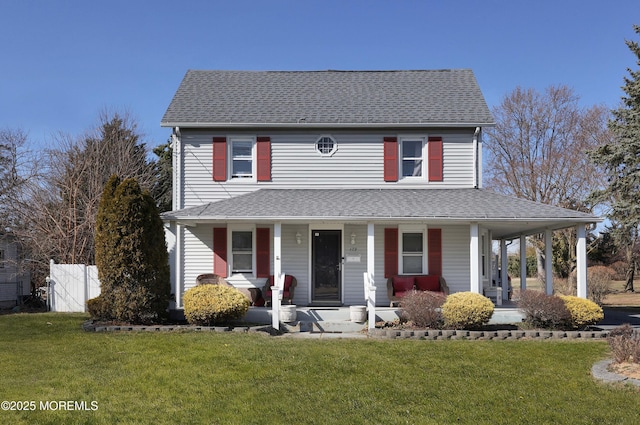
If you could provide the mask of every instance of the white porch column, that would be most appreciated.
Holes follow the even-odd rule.
[[[281,239],[281,223],[279,222],[274,224],[274,256],[273,260],[274,270],[274,282],[275,288],[272,288],[272,327],[275,329],[279,329],[280,306],[281,300],[280,296],[282,289],[281,275],[282,271],[281,254],[282,250]]]
[[[500,240],[500,246],[501,254],[500,252],[501,264],[501,278],[502,296],[502,300],[508,300],[509,285],[508,276],[508,263],[507,246],[505,240]]]
[[[367,303],[368,313],[368,329],[375,329],[375,316],[376,318],[375,307],[376,290],[375,281],[375,238],[374,233],[375,227],[373,223],[367,223],[367,278],[365,281],[365,295]]]
[[[522,291],[526,290],[527,269],[526,246],[526,236],[521,234],[520,239],[520,290]]]
[[[479,267],[480,263],[479,240],[479,227],[478,223],[471,223],[470,228],[470,291],[475,293],[482,294],[480,271]]]
[[[581,298],[587,298],[588,291],[587,284],[587,260],[586,237],[586,224],[579,224],[577,227],[577,244],[576,248],[577,266],[577,296]]]
[[[184,277],[182,261],[183,257],[183,226],[176,223],[176,243],[174,255],[175,259],[174,266],[175,264],[174,276],[175,286],[174,290],[176,306],[175,306],[178,310],[182,304],[182,292],[184,287],[183,282]]]
[[[552,243],[552,237],[553,233],[551,229],[546,229],[544,237],[545,237],[545,274],[546,290],[546,294],[550,295],[553,294],[553,277],[552,260],[553,256]]]

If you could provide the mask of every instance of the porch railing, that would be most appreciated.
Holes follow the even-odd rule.
[[[364,271],[363,276],[364,288],[365,300],[367,305],[368,315],[368,329],[375,329],[375,321],[376,315],[375,310],[376,288],[374,280],[370,273]]]

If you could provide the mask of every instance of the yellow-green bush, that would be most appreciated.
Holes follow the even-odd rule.
[[[442,313],[445,323],[445,327],[459,329],[471,329],[476,328],[485,324],[491,319],[494,309],[493,303],[486,297],[480,294],[469,292],[460,292],[448,296],[445,302],[442,306]]]
[[[570,323],[571,327],[578,329],[584,328],[584,327],[595,324],[604,318],[604,314],[602,308],[592,301],[574,296],[567,296],[561,295],[560,297],[564,302],[571,315]]]
[[[249,299],[233,287],[221,285],[200,285],[186,291],[183,298],[185,315],[188,322],[197,325],[210,325],[227,321],[240,319],[245,315],[249,308],[250,303]]]

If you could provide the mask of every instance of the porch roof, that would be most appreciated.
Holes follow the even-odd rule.
[[[392,222],[427,222],[437,224],[460,224],[478,222],[493,230],[495,238],[512,238],[522,234],[534,234],[546,228],[554,229],[568,227],[581,223],[595,223],[603,220],[590,214],[507,196],[483,189],[464,188],[460,189],[262,189],[232,198],[162,214],[164,221],[175,221],[188,224],[234,221],[272,222],[305,221]]]

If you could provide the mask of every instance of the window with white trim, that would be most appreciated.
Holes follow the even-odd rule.
[[[254,257],[253,231],[248,230],[231,231],[231,269],[232,273],[253,273]]]
[[[403,138],[402,137],[400,146],[401,154],[401,170],[403,178],[410,178],[414,177],[421,178],[425,175],[425,139],[417,137]]]
[[[255,176],[254,165],[254,140],[250,138],[241,138],[237,139],[231,139],[230,144],[230,163],[231,179],[251,179]]]
[[[405,228],[399,227],[399,251],[400,259],[399,263],[400,269],[400,274],[423,274],[426,269],[426,232],[424,228]]]
[[[316,151],[320,153],[321,155],[326,156],[330,156],[334,154],[337,150],[337,142],[330,136],[321,136],[316,142],[315,147]]]

